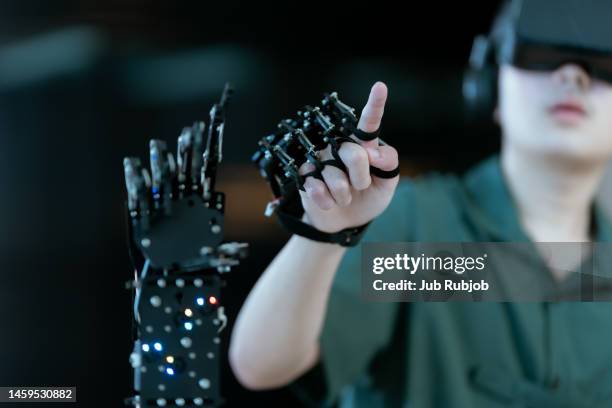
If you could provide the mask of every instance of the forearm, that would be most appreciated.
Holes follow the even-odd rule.
[[[230,349],[230,360],[234,370],[241,381],[257,388],[265,388],[280,385],[289,382],[308,368],[308,361],[318,349],[318,340],[323,324],[327,302],[335,273],[346,250],[338,245],[314,242],[294,235],[264,272],[246,300],[240,312],[233,331]]]

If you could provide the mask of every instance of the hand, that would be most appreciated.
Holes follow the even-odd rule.
[[[304,191],[300,191],[302,203],[305,210],[304,221],[325,232],[336,232],[347,228],[360,226],[369,222],[382,213],[391,201],[399,180],[399,175],[391,179],[379,178],[370,174],[370,166],[389,171],[397,168],[399,160],[397,150],[388,145],[379,145],[379,138],[369,141],[362,141],[353,136],[351,137],[359,143],[343,143],[339,150],[339,154],[348,171],[348,176],[344,171],[332,166],[326,166],[322,173],[324,181],[309,176],[304,183]],[[383,82],[377,82],[373,86],[358,123],[358,128],[366,132],[373,132],[379,129],[387,96],[387,87]],[[319,152],[321,160],[333,159],[329,145],[327,148]],[[314,170],[314,166],[306,161],[300,168],[300,174],[305,174]]]

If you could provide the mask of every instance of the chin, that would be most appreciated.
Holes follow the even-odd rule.
[[[514,121],[508,121],[512,126],[502,127],[504,131],[504,137],[509,144],[513,144],[531,155],[580,163],[605,161],[612,158],[612,124],[608,128],[605,123],[581,120],[577,121],[561,121],[553,119],[549,116],[545,117],[533,115],[526,111],[523,116],[523,120],[519,121],[519,117],[513,117]],[[611,131],[602,131],[602,129],[611,129]]]
[[[582,160],[598,160],[612,156],[612,134],[604,134],[590,121],[559,120],[553,119],[539,124],[542,126],[535,126],[540,129],[532,134],[537,134],[542,135],[542,139],[534,143],[540,145],[538,149],[553,155],[566,158],[572,158]]]
[[[546,134],[546,138],[535,141],[531,139],[527,140],[523,138],[520,148],[531,155],[536,156],[550,160],[560,160],[585,164],[607,160],[612,157],[612,147],[609,140],[606,145],[602,145],[601,141],[592,139],[588,140],[583,132],[553,131],[549,130]]]
[[[604,161],[609,159],[612,155],[609,147],[603,148],[599,143],[591,143],[587,140],[568,140],[561,135],[554,142],[546,146],[539,146],[537,149],[542,155],[551,158],[585,164]]]

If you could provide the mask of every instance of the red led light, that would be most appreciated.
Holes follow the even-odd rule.
[[[215,305],[216,303],[217,305],[217,298],[213,296],[210,296],[209,299],[209,304]]]

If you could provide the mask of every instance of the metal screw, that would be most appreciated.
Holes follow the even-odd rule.
[[[221,232],[221,227],[219,225],[215,224],[211,226],[211,232],[215,234],[217,234]]]
[[[162,299],[158,296],[153,296],[150,298],[150,302],[153,307],[157,307],[161,306],[162,302]]]
[[[180,344],[185,348],[190,348],[192,344],[192,342],[191,338],[187,337],[183,337],[182,339],[181,337]]]
[[[150,247],[151,243],[151,240],[148,238],[143,238],[141,241],[141,245],[145,248],[146,248]]]
[[[203,389],[209,389],[211,384],[210,385],[210,380],[206,378],[203,378],[198,381],[198,385]]]

